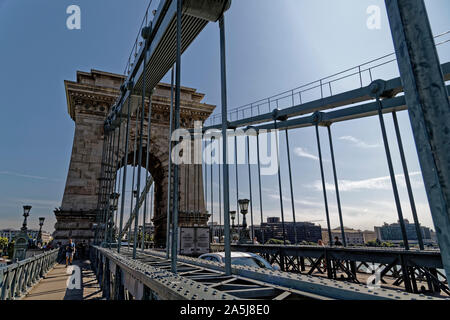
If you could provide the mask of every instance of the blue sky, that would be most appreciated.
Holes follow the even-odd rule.
[[[46,216],[46,228],[51,232],[54,222],[53,209],[60,206],[70,159],[74,129],[74,124],[67,113],[64,80],[74,80],[77,70],[87,71],[93,69],[122,73],[145,10],[149,0],[57,0],[0,0],[0,87],[3,116],[0,121],[0,227],[19,227],[21,223],[22,204],[33,205],[30,227],[37,227],[38,216]],[[226,17],[227,39],[228,87],[230,108],[237,107],[340,71],[392,52],[393,48],[383,0],[281,0],[235,0]],[[356,228],[373,229],[373,225],[397,220],[377,117],[334,125],[333,130],[345,225]],[[290,133],[297,220],[321,220],[320,225],[325,226],[322,192],[318,186],[320,175],[313,129],[300,129]],[[209,24],[183,57],[182,84],[194,88],[206,94],[205,102],[220,105],[218,24]],[[420,219],[423,225],[432,226],[407,114],[403,112],[399,117]],[[434,35],[450,30],[447,14],[450,10],[450,3],[446,0],[427,0],[427,5]],[[265,216],[280,215],[275,177],[263,177]],[[66,8],[72,4],[80,5],[82,18],[81,30],[67,30],[66,25]],[[382,8],[381,30],[368,30],[366,8],[376,4]],[[385,116],[397,175],[402,174],[391,117]],[[333,183],[326,132],[322,131],[322,137],[327,183]],[[285,215],[291,217],[287,170],[285,164],[282,169]],[[397,74],[396,64],[377,70],[374,77],[388,79]],[[399,180],[404,215],[412,221],[405,188],[400,175]],[[328,191],[333,228],[338,224],[334,193],[332,189]],[[259,205],[255,178],[253,188],[255,222],[259,222]],[[439,49],[442,64],[449,61],[450,51],[447,43]],[[241,196],[248,196],[248,182],[241,179]],[[234,169],[231,168],[231,202],[234,207]],[[247,177],[247,166],[241,166],[240,175]],[[282,156],[287,151],[281,147]]]

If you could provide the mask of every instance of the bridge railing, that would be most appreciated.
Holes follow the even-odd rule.
[[[377,79],[377,73],[384,67],[389,68],[380,71],[383,72],[395,72],[395,76],[399,76],[397,66],[394,64],[397,60],[394,53],[391,53],[326,77],[320,79],[251,103],[237,107],[228,111],[228,121],[235,121],[260,115],[264,113],[270,113],[274,108],[283,109],[306,103],[315,100],[333,96],[339,93],[346,91],[350,88],[362,88],[368,85]],[[450,42],[450,31],[435,35],[436,43],[436,47],[439,47]],[[216,113],[206,120],[205,124],[208,126],[216,125],[221,123],[221,113]]]
[[[403,286],[407,292],[419,293],[425,291],[432,294],[440,292],[450,295],[450,290],[445,274],[441,271],[443,267],[439,250],[428,251],[381,248],[335,247],[280,245],[232,245],[232,250],[259,254],[272,264],[278,264],[281,270],[294,273],[312,275],[313,272],[325,275],[331,279],[339,279],[338,273],[343,274],[348,281],[358,283],[362,280],[360,275],[379,271],[381,282],[386,275],[395,279],[394,286]],[[224,250],[223,244],[211,244],[211,252],[217,252]],[[425,286],[420,289],[420,285]]]
[[[25,295],[33,286],[37,284],[42,277],[55,265],[58,255],[58,249],[52,250],[18,262],[12,264],[5,267],[0,268],[0,300],[13,300],[18,299]]]

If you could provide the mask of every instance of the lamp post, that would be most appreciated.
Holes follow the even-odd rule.
[[[39,226],[40,226],[37,239],[37,244],[42,244],[42,229],[45,219],[45,217],[39,217]]]
[[[23,225],[21,229],[21,230],[26,231],[27,229],[27,219],[30,213],[32,206],[28,205],[24,205],[26,206],[23,206],[23,214],[24,218]]]
[[[236,217],[236,211],[230,211],[230,217],[232,221],[232,229],[234,233],[235,226],[234,222]]]
[[[27,231],[27,219],[30,213],[30,211],[32,207],[28,205],[24,205],[26,206],[23,206],[23,213],[24,219],[22,227],[20,231],[16,236],[14,240],[15,242],[14,247],[13,260],[16,261],[20,261],[25,259],[26,257],[26,252],[28,248],[29,239]]]
[[[251,242],[249,236],[249,231],[247,228],[246,215],[248,212],[249,200],[247,199],[239,199],[238,202],[241,214],[243,215],[243,218],[242,227],[240,231],[239,243],[244,244],[252,243]]]

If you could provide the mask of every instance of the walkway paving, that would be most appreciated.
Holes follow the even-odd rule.
[[[21,300],[98,300],[102,299],[102,293],[94,273],[91,269],[89,261],[74,261],[74,275],[66,274],[70,269],[65,267],[65,265],[58,264]],[[80,268],[81,274],[81,280],[77,275],[77,267]],[[69,277],[71,277],[72,283],[69,283]]]

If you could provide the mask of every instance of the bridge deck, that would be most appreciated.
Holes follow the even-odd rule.
[[[102,292],[94,274],[91,269],[88,261],[74,261],[74,266],[78,266],[81,271],[81,289],[69,289],[67,286],[67,282],[70,276],[67,272],[65,265],[61,264],[56,264],[54,268],[35,286],[32,289],[22,300],[95,300],[102,299]]]

